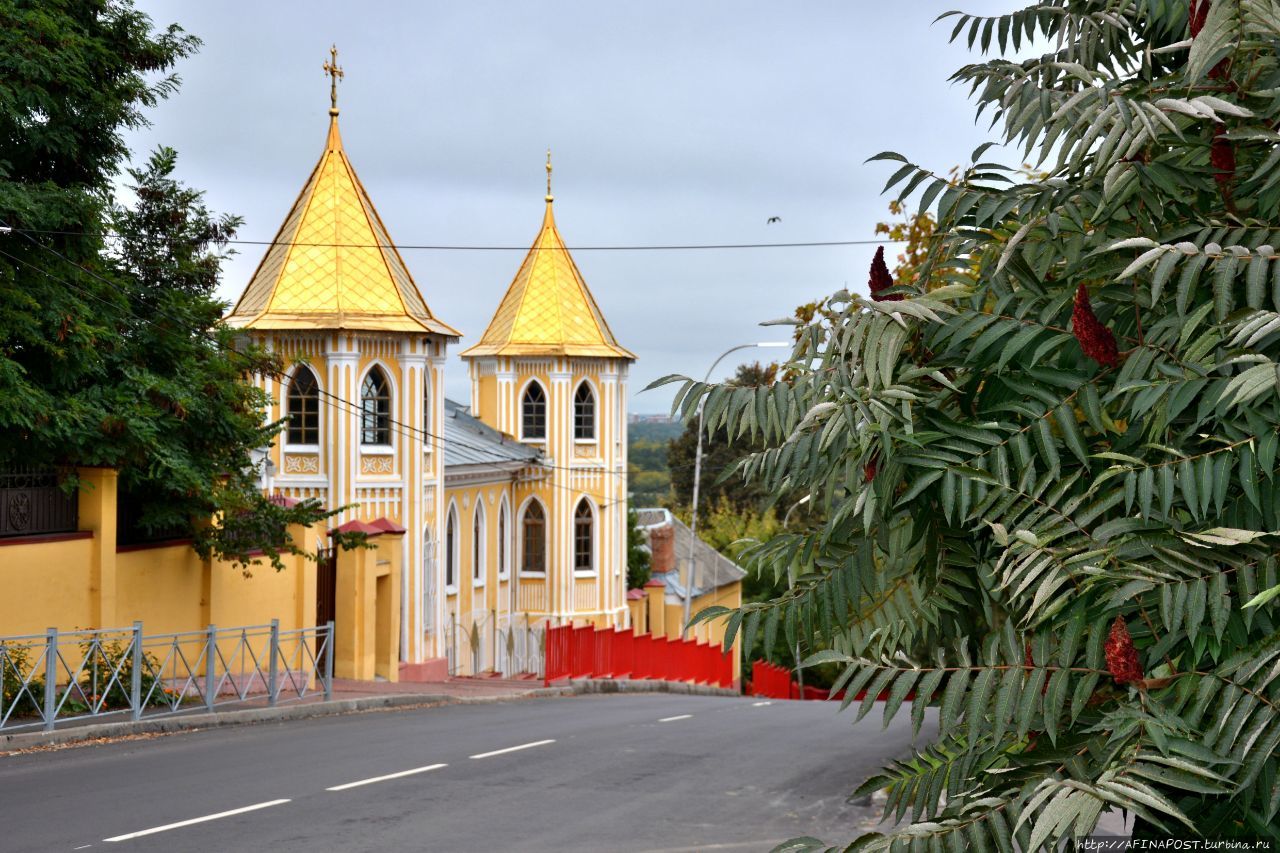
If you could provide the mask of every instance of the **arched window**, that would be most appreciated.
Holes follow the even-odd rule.
[[[299,367],[289,386],[287,398],[288,423],[287,438],[289,444],[314,445],[319,444],[319,389],[315,374],[308,367]]]
[[[532,574],[544,574],[546,566],[546,522],[543,507],[538,501],[534,500],[525,509],[521,526],[522,530],[521,571]]]
[[[593,568],[593,511],[588,501],[584,498],[578,504],[574,514],[574,571],[579,572],[591,572]]]
[[[472,574],[473,584],[482,585],[485,580],[484,564],[485,550],[485,516],[483,504],[483,495],[479,494],[476,497],[476,506],[473,518],[472,564],[473,570]]]
[[[457,540],[457,516],[456,509],[451,507],[448,514],[446,524],[445,562],[446,588],[456,587],[458,553]]]
[[[367,373],[361,387],[361,398],[362,420],[361,443],[367,445],[390,445],[390,418],[391,405],[389,384],[381,369],[375,366]]]
[[[589,384],[584,381],[578,387],[574,397],[574,438],[578,440],[595,440],[595,396]]]
[[[547,405],[545,392],[540,384],[535,381],[530,383],[523,396],[521,413],[522,417],[522,439],[545,439],[547,422],[546,413]]]
[[[509,570],[507,558],[507,506],[505,500],[499,507],[497,538],[497,569],[500,577],[506,577]]]

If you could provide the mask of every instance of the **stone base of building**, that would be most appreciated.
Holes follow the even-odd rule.
[[[448,678],[448,663],[446,657],[428,659],[418,663],[410,663],[402,662],[399,666],[399,682],[425,683],[430,682],[445,682]]]

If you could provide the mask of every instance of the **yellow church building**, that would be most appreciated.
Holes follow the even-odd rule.
[[[286,376],[255,378],[271,399],[269,420],[285,419],[288,426],[266,453],[264,487],[285,498],[318,498],[327,508],[345,507],[334,523],[355,526],[386,518],[406,530],[395,546],[400,589],[372,588],[382,602],[363,602],[365,610],[398,606],[400,659],[411,677],[436,674],[443,659],[453,672],[516,671],[536,652],[542,626],[569,623],[624,627],[630,623],[626,597],[626,471],[627,379],[634,355],[618,343],[556,227],[548,153],[545,208],[536,238],[478,342],[461,352],[472,384],[469,407],[444,399],[446,354],[463,336],[432,312],[347,156],[339,130],[336,84],[341,72],[330,62],[331,103],[325,148],[226,322],[253,341],[278,353],[289,367]]]
[[[662,510],[640,514],[654,560],[654,580],[643,590],[626,590],[628,370],[636,357],[617,341],[556,227],[548,153],[546,196],[537,235],[478,340],[460,353],[471,384],[469,405],[444,398],[447,355],[463,334],[433,313],[346,154],[338,123],[336,51],[331,51],[329,124],[323,151],[226,321],[248,341],[278,353],[283,372],[252,377],[270,401],[265,419],[286,426],[261,454],[262,487],[279,502],[313,498],[339,513],[328,525],[291,526],[286,534],[310,556],[288,555],[280,572],[255,563],[247,569],[195,554],[190,539],[134,538],[111,469],[79,467],[80,492],[62,492],[56,471],[17,473],[0,482],[0,497],[59,508],[0,533],[0,637],[143,624],[147,630],[198,638],[218,625],[302,633],[333,622],[330,660],[338,678],[432,680],[491,672],[508,676],[541,671],[547,627],[566,625],[627,629],[665,639],[682,633],[682,598],[693,595],[693,612],[711,604],[740,605],[742,574]],[[367,544],[342,552],[330,547],[333,528],[368,534]],[[720,642],[724,625],[703,623],[691,632],[700,642]]]

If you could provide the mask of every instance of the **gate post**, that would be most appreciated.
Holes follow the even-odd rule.
[[[50,731],[54,730],[54,718],[56,698],[56,682],[58,629],[50,626],[47,630],[46,645],[44,708],[44,731]]]
[[[217,646],[216,641],[217,628],[212,622],[208,627],[208,632],[206,645],[205,676],[205,698],[206,710],[213,712],[217,692],[216,671]]]
[[[268,688],[268,694],[269,706],[275,707],[277,698],[278,660],[279,648],[279,619],[272,618],[270,628],[270,637],[269,652],[270,656]]]
[[[332,700],[333,696],[333,654],[334,632],[334,620],[329,620],[326,626],[327,634],[326,647],[327,651],[324,657],[324,671],[323,675],[324,683],[324,691],[326,700]]]
[[[130,691],[130,699],[132,719],[136,721],[142,717],[141,672],[143,662],[142,645],[143,637],[142,624],[140,620],[133,623],[132,649],[132,661]]]

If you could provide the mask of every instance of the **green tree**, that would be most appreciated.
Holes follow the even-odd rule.
[[[643,588],[651,576],[651,556],[645,534],[639,529],[636,510],[629,507],[627,517],[628,524],[627,543],[627,589]]]
[[[708,430],[704,436],[699,502],[699,513],[707,513],[726,500],[736,511],[758,510],[769,495],[756,487],[724,479],[734,468],[743,451],[753,449],[742,436],[733,436],[725,429],[714,431]],[[697,442],[696,422],[689,422],[679,436],[670,441],[667,456],[675,506],[683,508],[691,507]],[[752,363],[739,366],[729,383],[739,387],[754,388],[768,384],[776,375],[777,366]]]
[[[912,284],[855,304],[796,344],[792,371],[766,392],[687,381],[675,403],[687,416],[705,399],[708,431],[744,431],[763,447],[740,462],[740,473],[758,489],[804,489],[824,510],[810,529],[782,532],[748,554],[777,577],[794,571],[796,588],[768,602],[701,616],[728,619],[728,630],[828,646],[808,661],[843,667],[835,686],[867,693],[859,718],[885,690],[884,719],[908,710],[917,729],[929,704],[939,705],[941,738],[861,786],[888,792],[887,813],[905,822],[887,835],[864,836],[853,849],[1050,849],[1092,831],[1106,807],[1133,813],[1138,837],[1203,836],[1280,840],[1280,641],[1275,531],[1280,530],[1280,382],[1280,238],[1271,227],[1280,208],[1279,20],[1272,0],[1172,3],[1161,0],[1052,0],[1009,15],[986,18],[956,14],[953,37],[998,54],[1051,44],[1049,54],[968,64],[955,75],[1045,174],[1029,174],[984,159],[985,145],[953,180],[919,168],[893,152],[874,158],[899,164],[888,183],[924,210],[936,204],[936,236]],[[800,839],[787,849],[818,849],[817,839]]]
[[[191,528],[199,551],[245,562],[258,549],[279,567],[279,554],[294,549],[285,536],[286,524],[311,522],[327,517],[314,501],[288,507],[269,502],[258,491],[250,453],[268,443],[279,425],[263,427],[265,397],[246,380],[250,373],[279,371],[279,363],[254,348],[235,353],[231,333],[218,323],[224,306],[213,298],[225,247],[239,220],[210,214],[198,193],[173,179],[177,155],[162,148],[143,167],[129,171],[137,201],[125,207],[111,203],[111,189],[127,155],[120,132],[146,123],[141,110],[177,90],[173,64],[194,51],[200,42],[174,25],[159,33],[128,2],[58,2],[0,5],[0,223],[14,230],[0,238],[0,466],[104,466],[119,469],[122,488],[139,499],[142,526],[157,529]]]

